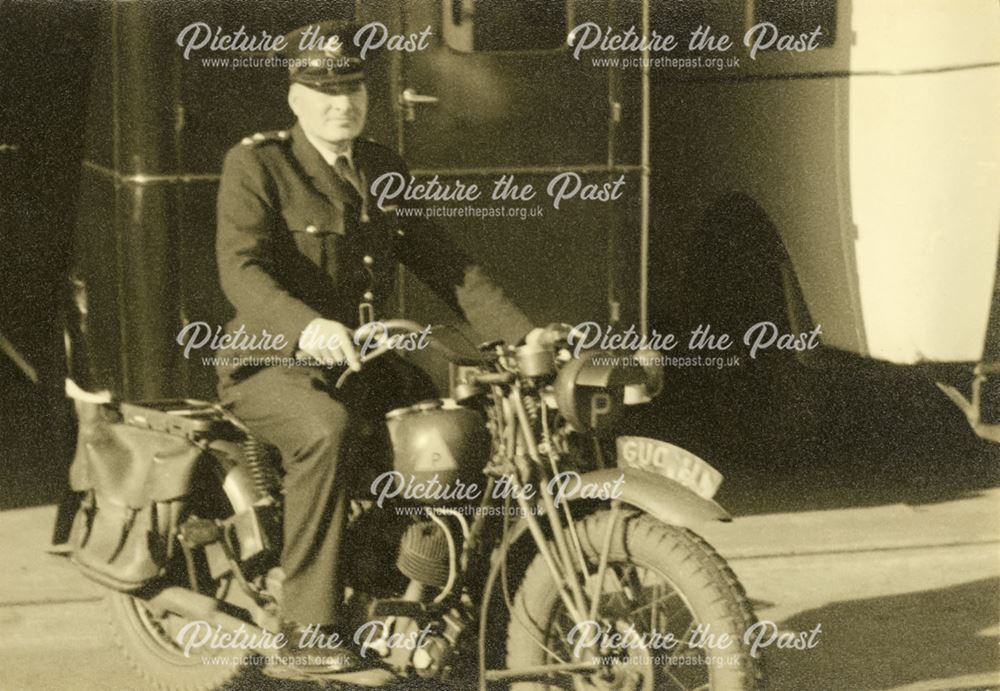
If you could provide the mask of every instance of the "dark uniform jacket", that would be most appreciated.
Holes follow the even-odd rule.
[[[234,357],[294,356],[301,331],[316,317],[334,319],[352,328],[360,324],[358,307],[369,292],[378,319],[389,318],[385,310],[392,296],[397,267],[401,261],[448,304],[467,313],[503,297],[499,289],[475,279],[469,286],[471,260],[433,223],[417,214],[403,216],[390,207],[380,211],[370,193],[370,183],[385,172],[399,172],[408,178],[407,168],[396,152],[368,140],[355,140],[351,156],[365,193],[365,199],[330,167],[297,125],[290,130],[256,135],[233,147],[226,155],[219,188],[217,250],[221,287],[237,313],[226,329],[231,333],[242,327],[248,337],[283,334],[286,347],[279,350],[259,348],[220,352]],[[220,378],[241,378],[260,367],[220,365]],[[514,330],[531,327],[522,314],[514,308]]]

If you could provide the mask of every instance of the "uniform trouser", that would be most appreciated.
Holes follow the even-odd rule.
[[[256,372],[244,380],[220,387],[221,401],[259,437],[280,450],[284,471],[284,519],[281,561],[285,576],[283,587],[284,618],[299,624],[334,625],[343,596],[339,556],[349,505],[349,488],[371,472],[361,464],[385,463],[384,412],[436,395],[428,377],[420,369],[390,354],[365,366],[363,373],[351,375],[342,390],[333,386],[343,368],[273,367]],[[358,432],[375,430],[377,442],[360,440]]]

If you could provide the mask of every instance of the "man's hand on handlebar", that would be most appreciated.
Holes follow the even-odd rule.
[[[327,365],[335,365],[346,364],[352,371],[360,371],[361,365],[360,360],[352,339],[352,333],[346,326],[339,322],[332,320],[318,318],[310,322],[299,338],[299,351],[305,355]]]

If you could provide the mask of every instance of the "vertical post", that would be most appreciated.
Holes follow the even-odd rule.
[[[620,306],[617,295],[618,285],[618,239],[619,229],[616,214],[612,212],[609,219],[606,249],[607,275],[607,296],[608,318],[610,324],[617,324],[620,318]],[[607,69],[608,87],[607,155],[606,162],[608,170],[606,181],[612,183],[616,156],[615,140],[621,112],[617,81],[617,72],[613,66],[609,64]],[[610,0],[608,7],[608,25],[615,25],[617,21],[617,0]],[[571,21],[569,26],[576,26]]]
[[[403,112],[398,100],[403,90],[405,63],[402,53],[392,51],[389,71],[390,79],[389,97],[393,110],[396,135],[397,150],[400,156],[406,157],[406,124]],[[407,278],[405,267],[400,263],[396,270],[397,313],[404,319],[407,315],[406,292],[406,282]],[[396,31],[403,34],[408,28],[408,18],[405,7],[404,2],[401,1],[392,5],[396,13]],[[454,367],[449,364],[449,379],[454,379]],[[449,382],[449,393],[451,389],[451,382]]]
[[[641,76],[641,173],[640,202],[641,206],[640,225],[640,312],[640,331],[644,337],[648,335],[648,304],[650,209],[650,69],[649,61],[650,57],[649,45],[650,29],[650,0],[642,0],[642,36],[643,42]]]

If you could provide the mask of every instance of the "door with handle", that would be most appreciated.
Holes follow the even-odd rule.
[[[567,42],[568,33],[581,21],[610,22],[608,0],[559,0],[517,3],[492,0],[387,0],[393,11],[360,18],[369,21],[389,21],[390,31],[413,36],[431,30],[426,49],[388,55],[389,102],[396,106],[393,116],[397,146],[417,179],[438,176],[442,185],[456,181],[477,185],[482,194],[474,204],[443,204],[437,221],[497,281],[534,322],[583,321],[618,314],[618,302],[628,300],[615,282],[627,263],[619,236],[635,215],[638,185],[634,170],[638,161],[637,90],[630,76],[617,75],[587,58],[577,60]],[[585,183],[603,184],[622,173],[623,165],[632,182],[621,203],[584,203],[577,200],[554,209],[546,188],[555,175],[566,171],[579,173]],[[403,274],[400,295],[407,315],[433,323],[452,321],[451,314],[420,285]],[[532,185],[536,193],[529,202],[492,198],[499,177],[512,175],[517,186]],[[368,128],[374,137],[387,136],[386,112],[380,109]],[[371,107],[382,108],[375,98]]]
[[[424,3],[400,2],[398,6],[402,32],[409,34],[431,29],[430,43],[425,50],[400,53],[396,99],[399,105],[399,145],[412,169],[442,170],[603,164],[607,158],[607,124],[610,111],[607,70],[594,67],[589,60],[575,60],[565,41],[585,5],[591,6],[591,14],[603,19],[603,3],[582,3],[569,0],[540,3],[503,3],[474,0],[440,0]]]

